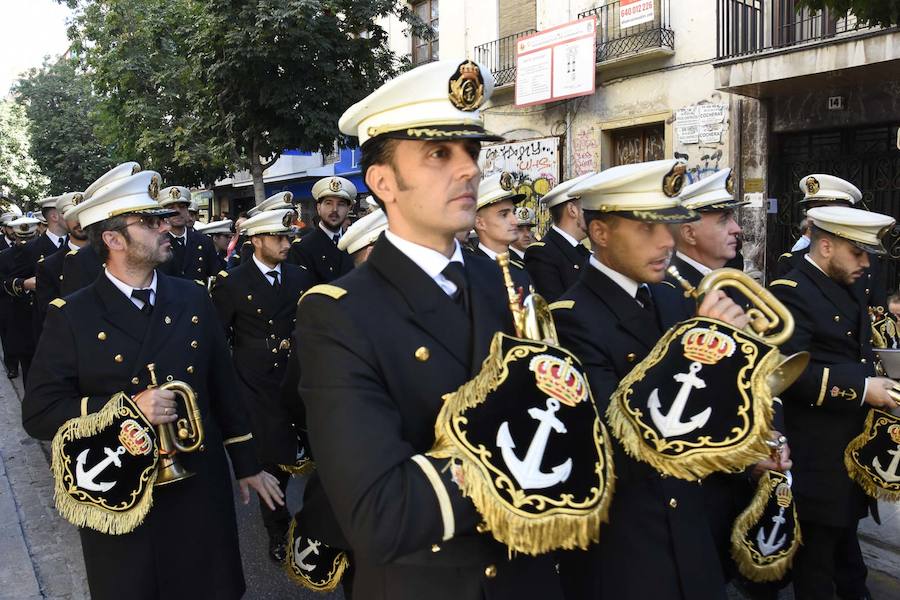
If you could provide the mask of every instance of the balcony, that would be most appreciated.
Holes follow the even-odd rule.
[[[622,28],[620,24],[620,1],[616,0],[580,13],[577,18],[597,17],[597,51],[596,62],[601,65],[617,62],[623,62],[651,56],[669,55],[674,53],[675,35],[671,28],[669,0],[656,0],[654,4],[654,20],[631,27]]]
[[[489,68],[494,77],[496,88],[515,83],[516,75],[516,44],[518,39],[532,34],[537,31],[533,28],[474,47],[474,55],[476,61]]]
[[[715,65],[716,86],[718,90],[759,98],[790,94],[802,89],[826,88],[833,84],[835,75],[840,74],[842,81],[852,81],[860,85],[880,80],[900,67],[900,28],[867,27],[857,21],[853,14],[828,11],[811,12],[807,9],[797,10],[795,0],[717,0],[717,61]]]
[[[883,31],[880,27],[865,27],[850,13],[836,14],[829,10],[812,12],[805,8],[797,11],[793,0],[717,0],[717,56],[720,60],[751,55],[763,52],[811,44],[837,41],[862,34]]]

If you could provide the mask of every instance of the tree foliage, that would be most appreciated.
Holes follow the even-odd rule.
[[[49,181],[41,172],[39,167],[32,157],[28,132],[28,119],[22,106],[11,100],[0,100],[0,192],[25,209],[33,208],[35,201],[47,192]]]
[[[82,190],[112,166],[115,160],[111,155],[111,149],[99,141],[96,133],[98,102],[92,91],[90,81],[77,67],[77,61],[70,58],[62,58],[54,62],[46,62],[40,69],[32,69],[15,84],[13,93],[17,100],[25,109],[28,119],[32,155],[43,173],[49,178],[50,188],[55,193]]]
[[[879,25],[883,27],[891,27],[900,24],[900,2],[896,0],[798,0],[798,8],[806,7],[812,10],[822,10],[827,8],[835,14],[843,15],[849,11],[855,15],[859,22],[865,25]]]

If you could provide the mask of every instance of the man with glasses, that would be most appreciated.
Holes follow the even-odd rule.
[[[189,211],[191,202],[191,193],[188,188],[180,186],[170,186],[159,191],[159,204],[175,212],[168,218],[169,230],[168,235],[172,250],[172,258],[160,267],[162,271],[171,276],[199,281],[206,285],[208,278],[217,272],[218,260],[215,248],[209,238],[195,231],[190,227],[191,219]]]
[[[167,226],[162,217],[172,214],[155,201],[160,175],[146,170],[114,182],[73,209],[106,267],[95,282],[64,300],[52,301],[37,352],[38,365],[28,383],[22,408],[25,431],[38,439],[51,440],[68,420],[95,415],[120,393],[125,394],[151,425],[170,424],[187,415],[171,391],[152,386],[150,363],[161,380],[179,379],[194,389],[205,436],[203,451],[179,454],[179,460],[194,476],[152,488],[153,502],[142,522],[129,532],[113,536],[85,526],[79,529],[91,595],[95,600],[118,599],[127,596],[145,598],[240,598],[245,590],[226,450],[245,503],[249,501],[249,488],[255,489],[271,507],[283,502],[276,479],[258,468],[251,436],[232,370],[219,368],[230,359],[222,330],[205,289],[158,272],[157,267],[172,256]]]
[[[253,252],[247,261],[232,270],[219,272],[212,290],[212,299],[227,337],[231,341],[233,362],[239,384],[240,393],[251,419],[251,430],[256,441],[257,459],[266,471],[276,477],[282,492],[286,490],[289,474],[278,465],[292,465],[297,458],[298,446],[291,418],[281,401],[280,386],[288,367],[296,306],[303,292],[314,284],[305,268],[286,263],[295,212],[288,208],[260,212],[243,223],[243,229],[253,246]],[[284,561],[286,553],[286,538],[290,517],[284,506],[278,506],[273,510],[261,501],[262,520],[269,536],[269,556],[276,562]]]

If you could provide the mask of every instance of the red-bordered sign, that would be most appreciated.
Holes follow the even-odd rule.
[[[593,94],[595,90],[596,62],[596,15],[540,31],[517,41],[517,64],[515,102],[517,106],[528,106],[575,97]]]

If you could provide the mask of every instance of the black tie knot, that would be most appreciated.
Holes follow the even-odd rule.
[[[333,243],[336,245],[339,243],[340,239],[340,234],[333,234],[332,239]]]
[[[638,287],[635,298],[645,310],[652,311],[654,310],[654,302],[649,287],[645,284],[643,284]]]
[[[280,278],[279,280],[280,275],[277,270],[271,270],[267,272],[268,276],[272,278],[273,282],[273,287],[278,288],[280,284]]]
[[[468,284],[464,264],[457,261],[450,261],[442,271],[441,274],[454,284],[457,289],[455,293],[450,296],[468,314]]]
[[[153,290],[149,288],[142,289],[133,289],[130,296],[141,301],[145,304],[141,309],[141,311],[147,313],[151,311],[152,309],[151,297]]]

